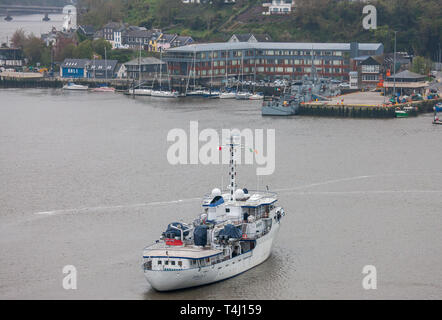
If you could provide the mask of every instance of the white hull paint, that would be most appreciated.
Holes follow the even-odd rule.
[[[88,86],[78,85],[64,85],[63,88],[65,90],[72,90],[77,91],[81,90],[85,91],[83,90],[88,90]]]
[[[142,96],[150,96],[152,91],[151,89],[130,89],[129,92],[130,94]]]
[[[234,92],[224,92],[220,94],[219,98],[222,99],[235,99],[236,97],[236,93]]]
[[[152,91],[151,94],[152,97],[172,98],[176,98],[178,97],[178,93],[177,92],[165,91]]]
[[[280,222],[274,222],[270,232],[256,240],[256,247],[252,250],[230,259],[216,264],[199,268],[166,271],[164,270],[145,270],[144,273],[147,280],[156,291],[168,291],[204,285],[224,280],[240,274],[264,262],[270,255],[272,247],[280,226]]]
[[[98,87],[100,88],[95,88],[91,91],[96,92],[115,92],[115,88],[111,87]]]

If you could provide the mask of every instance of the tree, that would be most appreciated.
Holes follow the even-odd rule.
[[[90,40],[86,40],[82,42],[73,50],[73,56],[76,58],[87,59],[91,59],[93,55],[92,41]]]
[[[27,38],[24,30],[20,28],[21,29],[16,30],[13,35],[11,39],[12,46],[16,48],[23,48]]]
[[[108,41],[104,39],[96,39],[98,40],[93,40],[91,44],[92,46],[93,51],[99,55],[104,58],[105,56],[105,47],[108,54],[111,51],[112,47],[111,43]]]
[[[431,60],[421,56],[416,56],[418,57],[414,57],[412,64],[411,71],[422,75],[428,75],[431,69],[432,64]]]

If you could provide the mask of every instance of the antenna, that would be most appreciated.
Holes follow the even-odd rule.
[[[233,135],[233,133],[230,137],[229,143],[223,146],[227,146],[229,147],[230,159],[229,164],[230,168],[229,171],[230,179],[230,183],[228,188],[230,191],[230,201],[236,201],[234,192],[235,191],[237,186],[236,183],[236,164],[235,155],[236,147],[241,146],[240,144],[234,142],[234,137],[239,136],[237,135]]]

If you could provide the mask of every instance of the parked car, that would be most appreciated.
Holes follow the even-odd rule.
[[[350,88],[350,84],[348,83],[341,83],[337,86],[340,88]]]

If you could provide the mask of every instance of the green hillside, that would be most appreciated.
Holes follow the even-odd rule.
[[[378,29],[372,32],[362,29],[362,9],[365,4],[343,0],[297,0],[295,13],[285,16],[262,16],[262,1],[252,0],[237,0],[235,4],[224,4],[222,0],[213,0],[211,4],[183,4],[181,0],[78,0],[82,13],[80,19],[83,23],[102,25],[111,20],[122,21],[151,28],[161,28],[166,31],[189,35],[200,41],[225,41],[232,33],[247,32],[270,34],[274,41],[320,41],[324,42],[375,41],[384,43],[387,51],[391,51],[393,46],[393,30],[398,30],[398,49],[433,58],[437,55],[441,38],[442,22],[442,7],[439,0],[386,0],[370,1],[376,6],[378,14]]]

